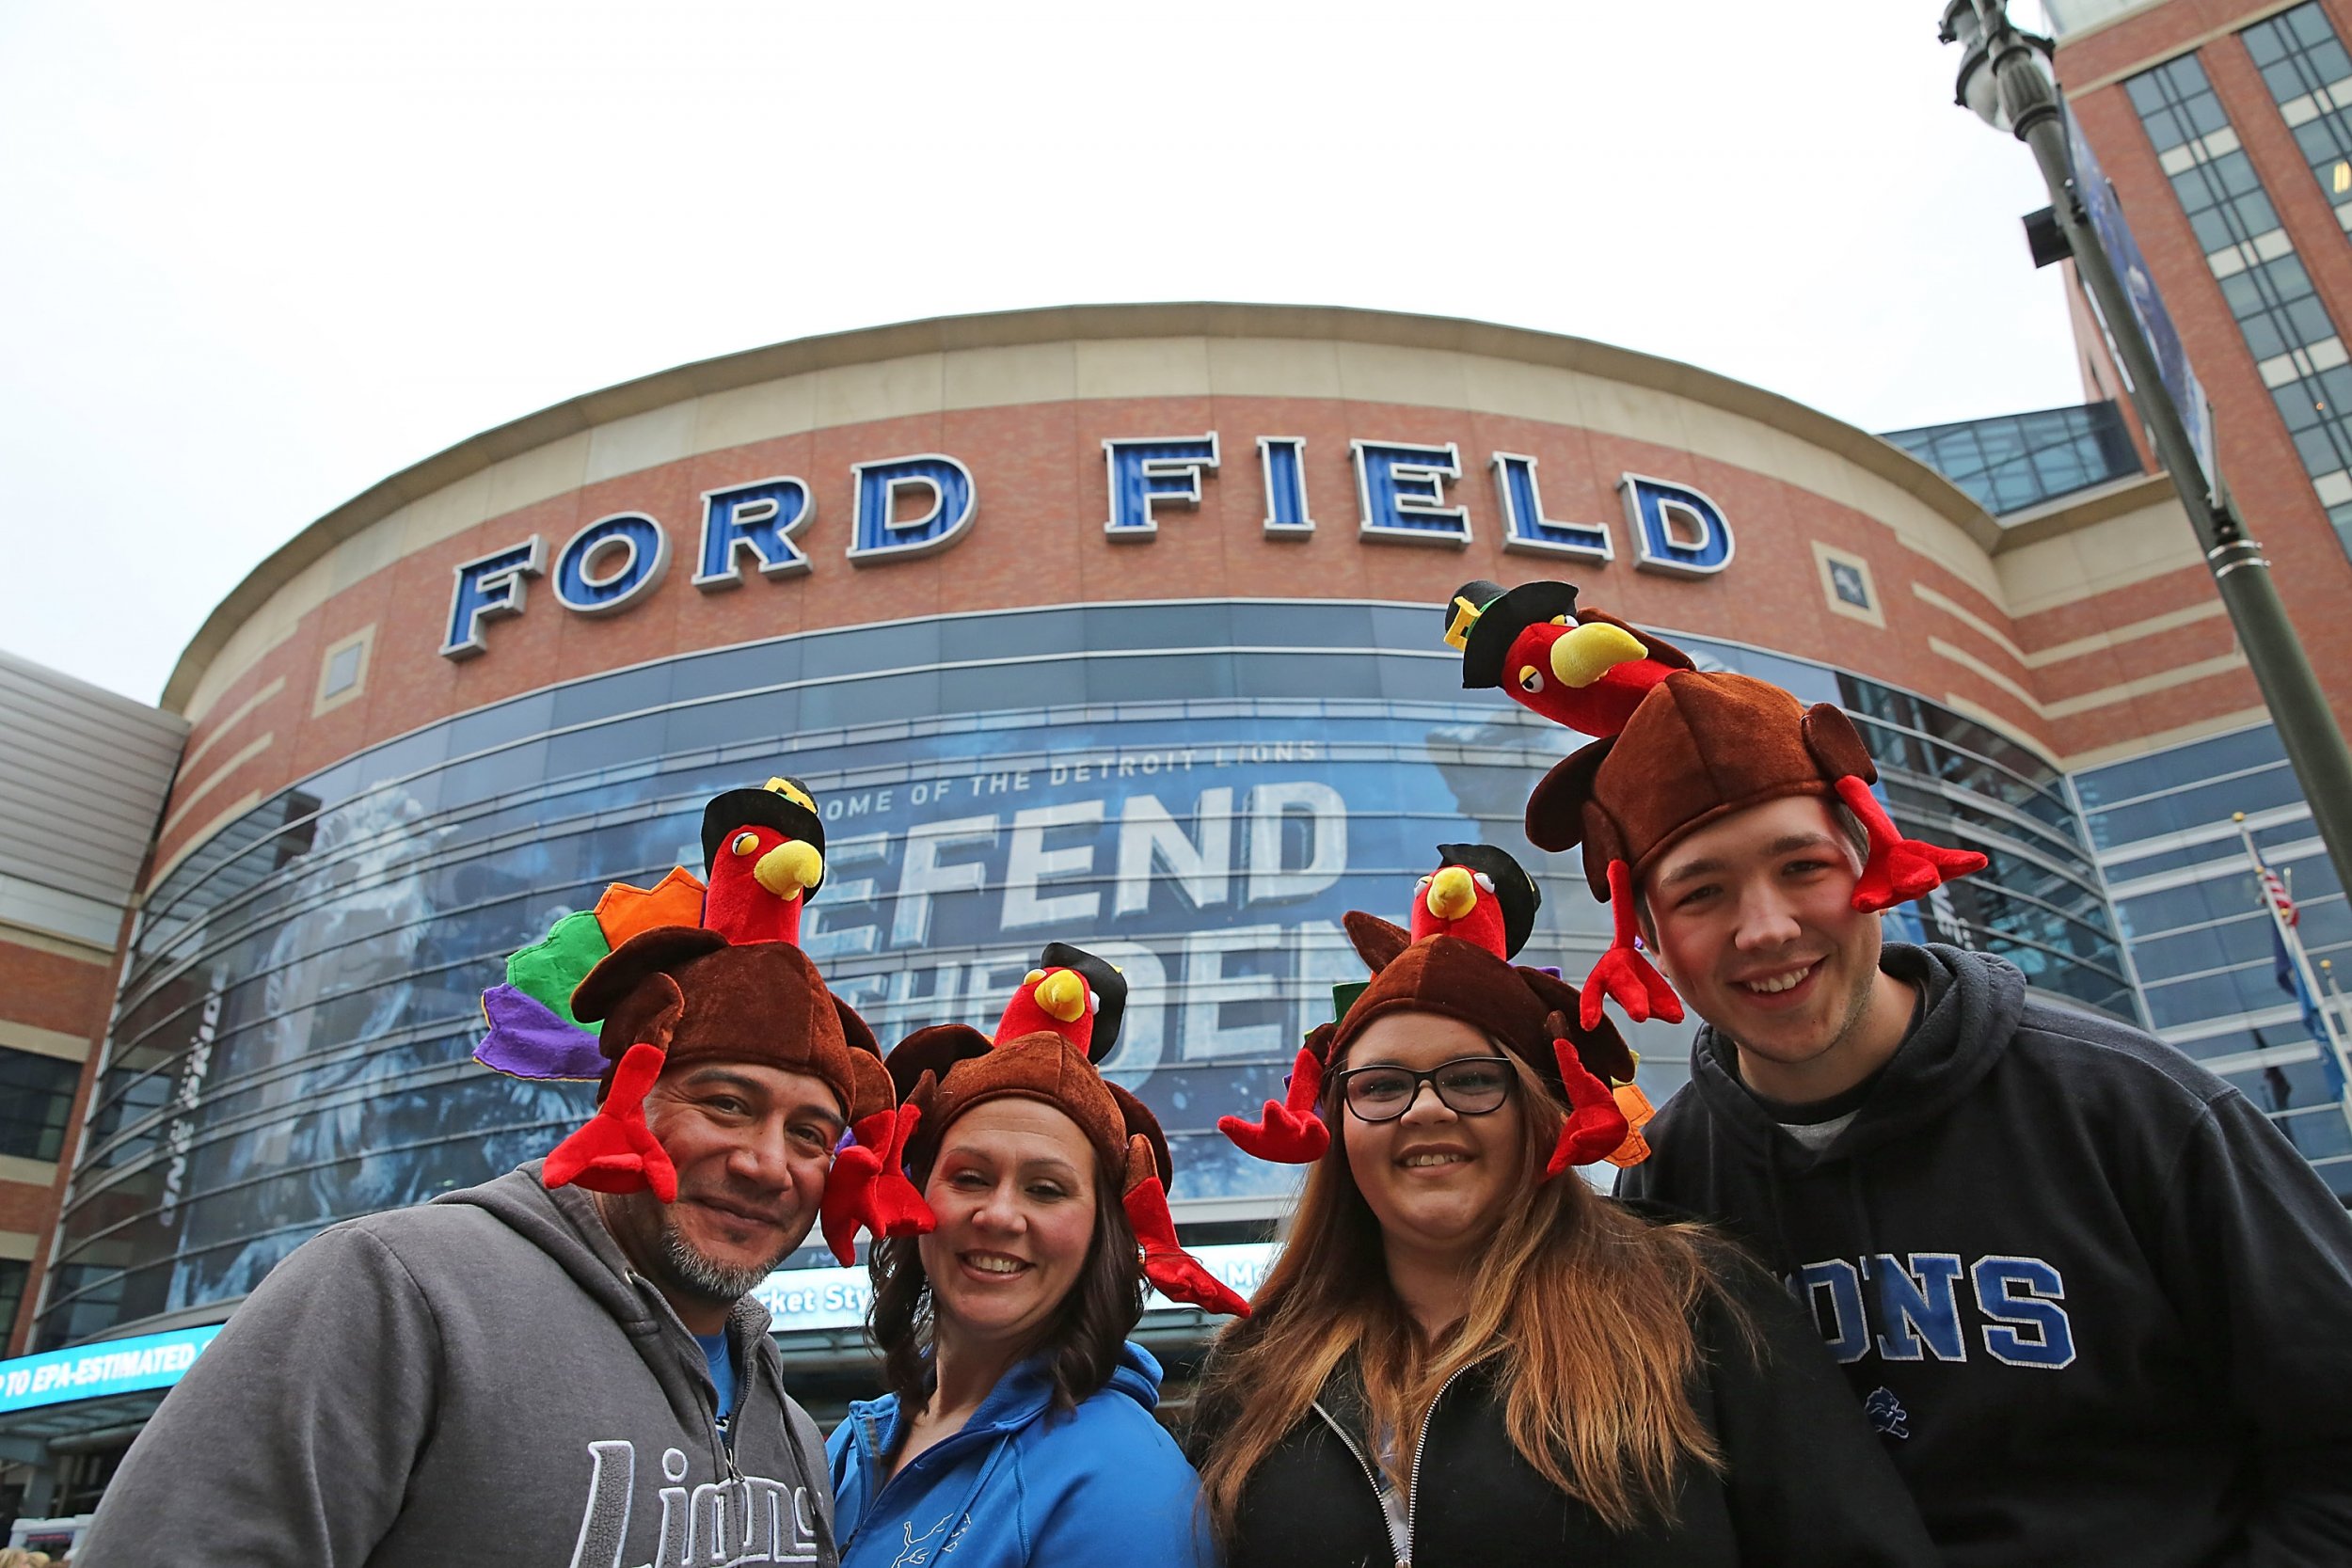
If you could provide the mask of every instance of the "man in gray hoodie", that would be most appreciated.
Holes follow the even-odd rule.
[[[796,947],[775,941],[736,946],[696,927],[643,932],[597,965],[573,997],[576,1016],[600,1022],[606,1070],[596,1117],[545,1161],[417,1208],[339,1224],[294,1251],[247,1299],[131,1448],[75,1560],[85,1567],[352,1568],[461,1561],[562,1568],[681,1568],[757,1562],[834,1568],[823,1446],[807,1415],[786,1394],[765,1309],[747,1293],[804,1238],[818,1214],[844,1127],[890,1124],[891,1096],[870,1033]],[[872,1182],[871,1161],[842,1161],[843,1174]],[[860,1188],[845,1211],[869,1213]]]

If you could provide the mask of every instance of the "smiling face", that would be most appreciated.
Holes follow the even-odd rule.
[[[1368,1123],[1349,1108],[1339,1112],[1343,1152],[1353,1180],[1379,1224],[1388,1251],[1433,1260],[1472,1259],[1501,1225],[1514,1194],[1525,1190],[1524,1109],[1513,1072],[1514,1087],[1495,1111],[1465,1117],[1443,1104],[1432,1084],[1418,1085],[1409,1107],[1396,1119]],[[1467,1022],[1433,1013],[1399,1011],[1384,1014],[1364,1026],[1347,1050],[1343,1069],[1391,1065],[1424,1071],[1462,1057],[1493,1057],[1502,1053],[1484,1032]]]
[[[804,1239],[818,1212],[834,1145],[845,1125],[834,1091],[818,1078],[759,1064],[703,1059],[664,1073],[644,1100],[647,1124],[679,1174],[677,1200],[665,1206],[649,1193],[598,1196],[599,1210],[627,1256],[685,1314],[691,1306],[729,1306],[755,1287]]]
[[[1736,1044],[1743,1077],[1761,1094],[1798,1104],[1826,1099],[1860,1082],[1891,1055],[1909,1025],[1911,990],[1880,970],[1881,918],[1851,908],[1860,858],[1821,797],[1785,797],[1734,814],[1690,835],[1661,856],[1644,882],[1647,918],[1662,967],[1686,1003]]]
[[[1069,1116],[1039,1101],[1009,1096],[986,1101],[957,1117],[945,1133],[923,1193],[938,1225],[917,1246],[932,1292],[934,1322],[942,1342],[962,1349],[991,1348],[1019,1354],[1044,1333],[1086,1267],[1095,1227],[1098,1156]]]

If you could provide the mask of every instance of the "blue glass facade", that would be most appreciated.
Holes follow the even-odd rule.
[[[1995,516],[2026,510],[2051,499],[2142,473],[2143,467],[2130,438],[2120,404],[2107,402],[1883,433],[1882,437],[1939,470]]]
[[[2352,979],[2352,915],[2273,728],[2265,723],[2081,773],[2074,781],[2143,990],[2152,1025],[2160,1037],[2233,1083],[2268,1112],[2341,1195],[2352,1196],[2352,1133],[2322,1081],[2317,1047],[2295,1001],[2276,983],[2274,930],[2232,816],[2244,813],[2265,860],[2288,878],[2301,914],[2298,931],[2314,962],[2327,958]]]
[[[394,738],[299,783],[215,835],[151,894],[136,934],[40,1321],[45,1348],[243,1295],[284,1254],[325,1225],[479,1180],[544,1151],[586,1112],[587,1087],[511,1081],[471,1064],[480,994],[506,955],[619,879],[646,884],[697,852],[700,804],[718,790],[786,771],[810,784],[828,819],[828,873],[804,943],[885,1039],[946,1018],[987,1024],[1044,941],[1074,939],[1122,964],[1135,990],[1112,1070],[1155,1107],[1178,1149],[1177,1199],[1281,1203],[1292,1177],[1235,1155],[1213,1131],[1216,1116],[1275,1095],[1301,1031],[1328,1014],[1330,985],[1359,971],[1337,923],[1349,907],[1395,914],[1438,842],[1476,836],[1509,847],[1541,876],[1547,901],[1524,959],[1581,974],[1607,938],[1576,861],[1529,849],[1518,818],[1533,783],[1579,739],[1487,692],[1465,693],[1432,605],[1216,600],[1004,611],[830,631],[691,655],[540,690]],[[2004,952],[2052,994],[2137,1016],[2085,830],[2055,768],[1991,731],[1920,698],[1807,663],[1675,633],[1701,663],[1749,672],[1855,712],[1882,758],[1891,810],[1912,831],[1985,849],[1995,872],[1898,916],[1898,931]],[[1680,1083],[1685,1030],[1651,1025],[1634,1033],[1653,1099]]]

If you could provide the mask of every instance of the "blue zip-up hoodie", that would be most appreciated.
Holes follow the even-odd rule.
[[[888,1458],[900,1437],[898,1397],[855,1402],[827,1444],[842,1568],[909,1568],[952,1561],[954,1568],[1017,1568],[1021,1565],[1120,1563],[1125,1568],[1216,1568],[1205,1513],[1197,1504],[1198,1477],[1153,1415],[1163,1370],[1148,1351],[1125,1343],[1109,1383],[1071,1413],[1054,1411],[1048,1360],[1033,1356],[1007,1371],[960,1433],[921,1452],[884,1483]]]

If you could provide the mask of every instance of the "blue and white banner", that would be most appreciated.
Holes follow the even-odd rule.
[[[221,1329],[212,1326],[105,1341],[0,1362],[0,1415],[47,1405],[172,1386],[183,1376]]]
[[[772,1274],[752,1293],[771,1314],[771,1333],[864,1327],[873,1292],[866,1268],[782,1269]],[[1208,1245],[1188,1249],[1206,1270],[1246,1298],[1262,1284],[1280,1248],[1276,1243]],[[1146,1301],[1146,1313],[1195,1310],[1185,1304],[1169,1301],[1154,1290]]]

